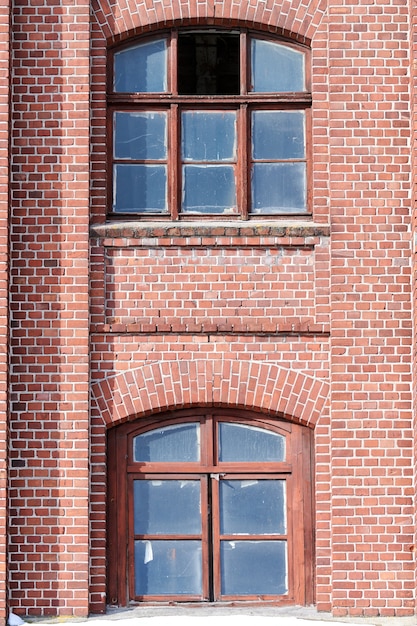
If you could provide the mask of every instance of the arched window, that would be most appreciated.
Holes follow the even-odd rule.
[[[311,96],[309,92],[308,53],[306,48],[244,31],[202,30],[180,30],[141,39],[111,51],[108,93],[110,137],[109,168],[113,180],[109,188],[109,213],[116,217],[191,219],[195,217],[237,218],[244,219],[309,213],[309,137]]]
[[[311,431],[305,427],[231,411],[210,411],[183,411],[175,417],[120,426],[109,433],[109,603],[121,605],[144,601],[173,602],[215,602],[240,601],[306,604],[313,602],[312,555]]]

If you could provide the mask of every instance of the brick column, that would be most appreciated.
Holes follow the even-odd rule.
[[[409,88],[408,3],[404,0],[383,0],[373,5],[360,1],[332,0],[330,4],[330,186],[332,237],[332,461],[332,566],[334,614],[399,616],[413,613],[414,608],[412,432],[411,375],[410,213]]]
[[[411,103],[412,107],[411,116],[412,125],[411,140],[411,160],[413,176],[412,179],[412,189],[411,202],[413,210],[412,219],[412,251],[413,287],[412,291],[413,307],[414,337],[415,339],[417,331],[417,285],[416,281],[417,273],[417,214],[416,210],[417,190],[417,68],[416,64],[417,58],[417,4],[414,2],[410,2],[410,19],[411,25],[410,52],[412,61],[411,66]],[[414,489],[415,519],[417,519],[417,413],[416,409],[417,403],[417,353],[414,339],[413,362],[413,378],[414,420],[413,424],[414,440]],[[415,558],[415,576],[414,580],[415,596],[417,596],[417,562]],[[414,545],[417,545],[417,528],[415,525],[415,534]]]
[[[9,75],[10,67],[9,63],[10,29],[10,5],[7,1],[0,1],[0,146],[0,347],[0,492],[0,624],[4,625],[7,615],[7,562],[6,558],[7,544],[7,427],[8,410],[7,405],[8,373],[8,245],[9,183]]]
[[[33,3],[29,0],[16,0],[14,7],[14,28],[12,181],[11,344],[11,459],[10,562],[10,600],[12,611],[23,614],[61,614],[86,615],[88,611],[88,484],[88,414],[89,406],[88,353],[88,226],[89,204],[89,3],[85,0],[43,0]]]

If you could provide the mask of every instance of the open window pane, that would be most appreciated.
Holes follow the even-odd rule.
[[[301,159],[305,158],[305,115],[303,111],[254,111],[252,114],[252,133],[253,159],[275,160],[282,159]]]
[[[201,541],[195,540],[158,540],[149,541],[143,540],[134,542],[135,590],[136,596],[149,595],[202,595],[202,550]]]
[[[182,156],[184,161],[233,161],[236,157],[236,112],[228,112],[186,111],[182,115]]]
[[[167,174],[165,165],[148,165],[126,164],[119,164],[114,166],[114,199],[113,210],[116,212],[135,212],[139,213],[152,212],[165,212],[167,209]]]
[[[200,423],[187,423],[183,424],[171,425],[145,432],[133,438],[133,456],[135,462],[161,462],[165,463],[174,462],[198,462],[200,459]]]
[[[244,424],[220,422],[218,426],[219,450],[219,461],[224,462],[281,462],[285,460],[285,437],[277,433],[263,429],[250,426]]]
[[[288,213],[300,213],[306,211],[306,164],[298,162],[296,163],[253,163],[252,182],[252,213],[259,214],[267,213],[271,214]]]
[[[239,34],[223,32],[215,33],[185,33],[179,33],[178,40],[178,93],[185,95],[213,95],[240,94],[240,71]]]
[[[252,39],[251,44],[251,83],[253,92],[299,92],[305,90],[305,81],[304,54],[287,46],[282,45],[274,42],[258,39]]]
[[[222,595],[238,596],[251,595],[259,596],[266,595],[282,595],[288,592],[287,542],[283,541],[248,541],[222,541],[220,548],[221,572],[221,589]]]
[[[182,535],[201,534],[201,508],[200,481],[196,480],[134,480],[134,531],[136,535],[173,535],[178,534]]]
[[[220,214],[225,213],[234,213],[236,206],[236,198],[235,175],[233,166],[219,165],[187,165],[183,167],[183,212]]]
[[[281,535],[286,534],[286,507],[285,480],[266,480],[248,479],[246,480],[221,480],[220,485],[220,526],[222,534],[245,535],[261,535],[274,534]]]
[[[161,93],[167,91],[167,40],[163,38],[158,39],[139,44],[118,52],[114,56],[114,92],[148,92]]]
[[[139,112],[135,113],[125,112],[116,112],[114,115],[114,158],[119,159],[152,160],[166,160],[167,152],[167,116],[165,112]]]

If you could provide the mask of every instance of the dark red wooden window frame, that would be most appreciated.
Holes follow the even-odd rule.
[[[228,478],[281,478],[287,481],[287,510],[288,594],[258,598],[250,596],[242,599],[246,603],[282,605],[287,604],[307,605],[314,602],[313,565],[314,550],[313,533],[313,457],[312,450],[313,438],[311,429],[281,420],[273,420],[259,414],[241,411],[214,409],[183,410],[154,419],[149,419],[126,423],[109,431],[108,440],[108,604],[126,606],[140,602],[219,601],[220,562],[215,540],[205,531],[203,551],[203,579],[205,598],[161,597],[135,597],[134,591],[132,485],[133,479],[148,478],[195,478],[220,473]],[[283,463],[224,463],[216,461],[216,445],[213,425],[220,421],[235,422],[272,430],[286,437],[286,457]],[[133,458],[133,438],[141,433],[164,426],[189,422],[199,421],[201,426],[202,455],[199,463],[136,463]],[[214,505],[211,522],[214,529],[215,539],[219,540],[218,508]],[[242,601],[240,597],[221,597],[221,601]],[[202,510],[203,527],[207,524],[208,510]],[[209,571],[213,578],[212,590],[209,590]]]
[[[240,73],[241,95],[201,96],[179,95],[177,87],[177,45],[179,28],[142,37],[134,42],[144,42],[164,36],[168,38],[168,89],[166,93],[118,93],[113,91],[113,59],[115,53],[132,46],[132,42],[109,49],[109,57],[107,85],[108,120],[107,124],[108,150],[108,180],[107,195],[110,218],[134,220],[223,220],[238,219],[243,220],[254,219],[258,220],[287,218],[311,215],[312,198],[311,193],[312,164],[311,129],[311,88],[310,51],[308,47],[275,37],[239,28],[240,36]],[[181,111],[186,109],[211,110],[237,110],[237,212],[233,214],[181,214],[181,168],[179,123]],[[306,210],[299,213],[259,214],[250,212],[250,114],[253,109],[282,110],[301,110],[305,112],[306,126],[306,139],[307,193]],[[163,110],[168,112],[168,188],[167,193],[168,215],[159,213],[112,212],[113,183],[112,179],[113,163],[117,161],[113,156],[113,116],[115,111],[140,111]],[[303,53],[305,60],[305,72],[306,92],[259,93],[250,91],[249,42],[251,36],[287,46]],[[229,32],[224,29],[214,29],[218,32]],[[208,29],[201,28],[202,33]],[[180,29],[183,33],[188,29]],[[235,33],[236,29],[229,31]]]

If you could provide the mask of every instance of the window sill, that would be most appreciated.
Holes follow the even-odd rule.
[[[194,243],[198,243],[198,239],[205,238],[218,239],[224,237],[238,237],[242,238],[265,237],[299,239],[305,239],[326,237],[330,236],[330,226],[302,219],[298,220],[258,222],[253,221],[243,222],[190,222],[186,223],[138,222],[133,221],[123,222],[110,222],[103,224],[91,225],[90,230],[91,237],[110,240],[115,239],[129,240],[186,238],[187,240],[192,239]]]

